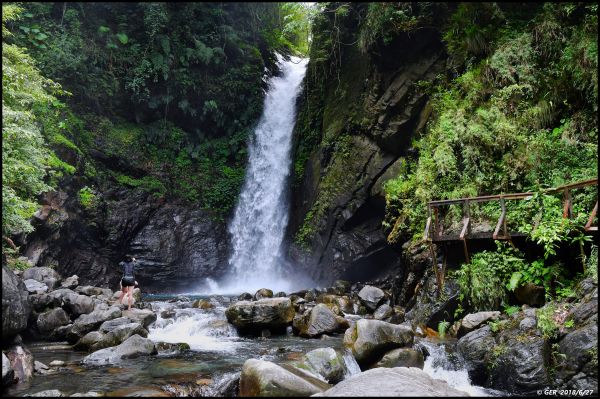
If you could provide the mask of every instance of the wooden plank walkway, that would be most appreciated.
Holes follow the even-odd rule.
[[[470,258],[467,241],[480,239],[505,240],[512,244],[512,238],[527,236],[519,232],[509,232],[507,228],[507,221],[506,200],[523,200],[531,198],[535,193],[531,192],[525,192],[462,198],[451,200],[437,200],[428,202],[428,217],[424,231],[423,240],[428,243],[433,262],[434,270],[439,287],[443,287],[446,265],[446,254],[444,250],[442,264],[438,266],[435,245],[450,242],[462,242],[466,262],[470,262]],[[493,232],[471,232],[471,225],[470,204],[475,203],[489,202],[490,201],[498,201],[501,209],[500,217]],[[573,206],[571,194],[571,190],[598,184],[598,179],[594,178],[544,190],[544,194],[563,193],[563,218],[571,218],[573,213]],[[445,233],[440,208],[452,205],[462,205],[462,229],[459,235],[455,232]],[[598,200],[595,205],[584,228],[588,232],[598,231],[598,225],[593,225],[598,209]]]

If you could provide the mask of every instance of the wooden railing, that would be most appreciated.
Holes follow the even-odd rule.
[[[506,200],[521,200],[530,198],[536,193],[530,192],[524,192],[463,198],[459,199],[430,201],[428,205],[428,217],[425,228],[423,238],[428,244],[430,249],[437,281],[439,287],[443,287],[446,265],[446,257],[444,253],[441,269],[438,265],[434,243],[457,241],[462,241],[466,263],[470,263],[470,258],[466,239],[482,239],[507,240],[512,243],[512,237],[523,236],[524,234],[516,232],[510,233],[507,228],[507,221]],[[501,213],[493,233],[481,233],[471,234],[471,225],[470,204],[490,201],[499,201]],[[544,190],[543,193],[550,194],[563,192],[563,217],[571,219],[573,212],[571,190],[598,184],[598,179],[594,178]],[[440,215],[439,206],[463,205],[462,226],[460,234],[444,234],[443,221]],[[584,228],[587,231],[598,231],[598,225],[592,225],[598,209],[598,200],[595,205]]]

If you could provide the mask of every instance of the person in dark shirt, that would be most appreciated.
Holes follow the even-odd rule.
[[[131,310],[132,301],[133,297],[133,290],[136,282],[134,272],[135,274],[135,265],[136,259],[130,255],[126,255],[125,260],[119,263],[119,265],[123,271],[123,276],[120,282],[121,286],[121,294],[119,299],[119,303],[122,304],[122,301],[125,295],[129,295],[128,302],[128,310]]]

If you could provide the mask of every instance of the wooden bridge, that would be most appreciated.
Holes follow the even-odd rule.
[[[507,240],[512,244],[512,238],[526,236],[519,232],[509,232],[507,228],[507,219],[506,200],[523,200],[531,198],[535,193],[531,192],[493,195],[457,199],[453,200],[440,200],[428,202],[428,217],[424,231],[423,240],[427,243],[430,249],[437,281],[438,287],[442,287],[446,269],[446,254],[444,250],[441,268],[438,263],[434,244],[448,242],[462,242],[466,263],[470,262],[467,240],[480,239]],[[498,201],[501,209],[500,217],[493,232],[485,232],[471,233],[471,225],[470,204],[481,202]],[[544,190],[543,194],[563,193],[563,218],[571,218],[573,213],[573,207],[571,191],[575,189],[599,184],[596,178]],[[450,232],[445,234],[443,223],[445,214],[441,212],[439,208],[450,205],[462,205],[462,231],[458,234]],[[593,224],[598,208],[598,200],[595,205],[584,228],[586,232],[598,231],[598,226]]]

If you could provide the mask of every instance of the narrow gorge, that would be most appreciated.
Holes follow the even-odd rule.
[[[597,395],[598,148],[597,107],[597,3],[92,3],[3,3],[3,163],[2,396],[484,396]],[[136,258],[132,309],[120,301],[123,270],[119,264],[128,256]]]

